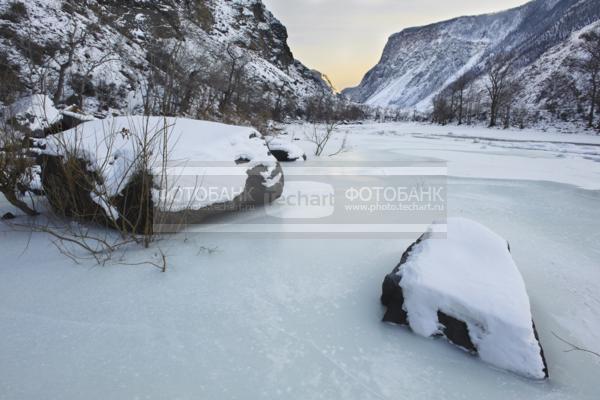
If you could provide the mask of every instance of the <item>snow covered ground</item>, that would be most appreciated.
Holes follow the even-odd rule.
[[[213,234],[178,234],[160,243],[170,261],[166,274],[151,267],[116,265],[77,265],[60,254],[44,234],[17,233],[0,224],[0,399],[59,399],[202,398],[243,399],[411,399],[434,398],[459,399],[596,399],[600,361],[585,353],[571,352],[552,333],[596,351],[600,342],[600,232],[597,225],[600,220],[600,138],[589,135],[565,135],[405,124],[367,124],[341,127],[329,146],[334,152],[347,132],[349,151],[335,157],[342,160],[447,160],[449,173],[449,214],[479,221],[510,241],[512,254],[523,275],[550,370],[550,380],[540,384],[487,365],[442,341],[421,338],[405,328],[380,323],[384,310],[379,301],[382,279],[398,262],[403,250],[416,239],[308,240],[239,237]],[[125,257],[131,264],[154,256],[153,250],[132,249]],[[265,218],[258,212],[223,217],[224,221]],[[291,126],[288,133],[299,138],[311,127]],[[0,213],[14,210],[1,198]],[[300,141],[300,145],[310,151],[310,144]],[[550,141],[581,143],[561,145]]]

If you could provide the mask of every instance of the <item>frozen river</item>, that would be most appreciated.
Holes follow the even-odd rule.
[[[46,236],[9,232],[3,226],[0,239],[0,399],[134,399],[394,399],[598,399],[600,360],[584,353],[570,352],[552,333],[598,352],[600,337],[600,191],[592,190],[599,164],[572,152],[558,158],[544,150],[482,148],[479,143],[440,143],[406,134],[380,135],[363,127],[350,141],[352,149],[341,158],[358,160],[381,159],[416,160],[431,156],[449,162],[449,172],[472,169],[484,177],[450,177],[448,183],[449,215],[476,219],[508,239],[529,290],[533,313],[548,362],[551,378],[546,382],[530,381],[489,366],[440,340],[424,339],[403,328],[383,324],[379,299],[382,280],[395,266],[412,239],[249,239],[218,235],[180,235],[163,243],[169,256],[169,270],[165,275],[144,267],[76,265],[59,255]],[[478,162],[492,156],[508,159],[506,180],[500,173],[503,165],[477,172]],[[575,175],[581,184],[569,185],[562,181]],[[560,171],[543,171],[547,163],[564,168]],[[520,168],[523,172],[521,179],[512,179]],[[578,174],[578,165],[590,168]],[[9,208],[1,201],[0,212]],[[460,160],[465,153],[469,164]]]

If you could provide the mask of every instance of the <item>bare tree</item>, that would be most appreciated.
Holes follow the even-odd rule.
[[[57,86],[53,98],[54,103],[59,103],[63,97],[65,81],[67,73],[74,63],[77,49],[85,45],[87,34],[87,30],[78,26],[77,22],[73,21],[70,29],[67,34],[67,37],[63,44],[59,46],[56,53],[52,57],[58,66],[58,73]]]
[[[587,120],[589,129],[594,126],[595,116],[595,110],[599,99],[600,71],[600,33],[596,31],[592,31],[584,33],[580,37],[581,41],[580,46],[585,58],[576,58],[571,60],[571,65],[577,70],[586,75],[588,83],[587,87],[588,91],[589,109]]]
[[[452,107],[448,100],[447,92],[444,91],[433,98],[433,111],[431,117],[433,122],[441,125],[445,125],[451,121],[452,117]]]
[[[571,74],[567,74],[561,71],[554,71],[551,75],[542,82],[542,86],[537,98],[538,102],[544,100],[544,108],[554,116],[563,120],[574,117],[577,113],[577,109],[580,104],[580,92],[574,79]]]
[[[464,113],[465,93],[466,90],[471,81],[471,77],[467,74],[464,74],[453,83],[452,86],[458,98],[457,110],[458,125],[462,125],[464,117]]]
[[[489,127],[493,127],[497,125],[497,120],[500,108],[505,97],[505,92],[510,83],[510,76],[512,68],[512,58],[507,54],[501,54],[501,55],[494,57],[489,64],[487,74],[488,82],[486,86],[486,90],[488,94],[490,103],[490,118]]]
[[[244,70],[249,61],[245,56],[245,55],[237,51],[235,47],[230,44],[228,44],[226,48],[226,53],[229,58],[229,69],[225,89],[221,100],[219,106],[220,111],[222,112],[226,111],[229,106],[236,89],[237,85],[240,81]]]
[[[511,79],[509,79],[506,83],[504,90],[503,89],[500,103],[503,110],[503,125],[504,129],[508,129],[511,125],[511,120],[513,108],[514,102],[515,104],[515,99],[522,90],[522,86],[517,82]]]
[[[90,61],[83,63],[79,63],[77,66],[80,73],[80,77],[79,88],[77,89],[79,100],[79,107],[84,110],[85,92],[86,84],[90,83],[93,77],[93,73],[99,68],[104,65],[119,60],[118,56],[112,51],[108,51],[96,60]]]

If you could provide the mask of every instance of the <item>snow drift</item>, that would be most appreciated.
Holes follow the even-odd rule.
[[[507,241],[480,224],[466,219],[454,218],[448,220],[448,239],[433,239],[431,229],[407,250],[393,273],[387,276],[383,285],[382,303],[388,307],[384,321],[408,325],[414,332],[425,337],[444,336],[451,342],[476,355],[488,363],[530,378],[543,379],[548,377],[547,367],[532,319],[529,300],[523,279],[511,255]]]
[[[149,208],[167,218],[176,217],[179,223],[193,222],[219,211],[233,210],[241,204],[260,204],[272,201],[281,195],[283,188],[283,174],[277,160],[271,155],[261,134],[255,129],[187,119],[131,116],[90,121],[72,129],[37,142],[43,146],[42,178],[45,190],[54,206],[67,214],[72,214],[73,210],[82,210],[76,214],[99,216],[112,222],[117,222],[127,217],[128,209],[141,207],[139,198],[143,198]],[[86,176],[77,178],[77,185],[65,185],[73,174],[66,169],[75,161],[81,165],[78,171],[87,171]],[[141,174],[147,175],[151,184],[140,187]],[[64,204],[65,199],[76,198],[75,204]],[[184,189],[192,191],[185,196]]]

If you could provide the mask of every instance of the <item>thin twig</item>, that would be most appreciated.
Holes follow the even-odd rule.
[[[576,351],[588,353],[600,358],[600,353],[595,352],[591,350],[583,348],[572,343],[564,339],[558,335],[556,333],[552,332],[553,336],[554,336],[559,340],[564,343],[572,347],[571,348],[571,349],[566,350],[563,352],[571,352]]]

